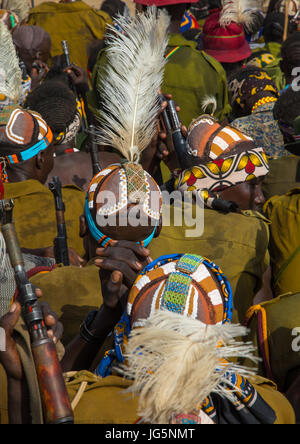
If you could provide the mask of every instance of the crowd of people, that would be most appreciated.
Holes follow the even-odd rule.
[[[0,424],[74,423],[79,424],[290,424],[300,423],[300,281],[297,270],[300,265],[300,6],[299,1],[242,2],[238,0],[135,0],[134,14],[122,0],[105,0],[98,9],[78,0],[46,1],[32,8],[26,0],[2,0],[0,16]],[[37,348],[34,328],[42,324],[48,338],[38,344],[54,343],[53,359]],[[12,212],[15,231],[13,241],[7,236],[7,207]],[[57,177],[61,185],[61,200],[52,196]],[[44,318],[39,320],[31,304],[36,298]],[[21,286],[17,273],[24,269],[28,284]],[[63,393],[67,393],[66,415],[61,412]],[[38,359],[45,363],[47,378],[43,377]],[[22,261],[15,266],[19,243]],[[24,294],[32,289],[34,295],[25,301]],[[56,358],[60,365],[50,372]],[[61,385],[50,382],[59,376]]]

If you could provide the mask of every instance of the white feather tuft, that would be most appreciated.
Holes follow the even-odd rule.
[[[19,66],[19,62],[10,32],[9,31],[3,22],[0,21],[0,94],[2,94],[9,98],[12,102],[19,103],[21,95],[22,74]]]
[[[97,86],[102,100],[99,120],[101,133],[99,143],[110,145],[119,150],[127,160],[137,162],[141,153],[147,146],[155,134],[156,128],[156,119],[159,108],[158,92],[161,86],[165,62],[164,54],[168,43],[167,32],[169,21],[167,13],[163,11],[157,12],[156,8],[149,8],[146,14],[137,14],[135,18],[119,17],[116,21],[123,31],[123,34],[110,26],[107,41],[108,46],[107,51],[108,63],[104,75]]]
[[[244,25],[245,27],[250,28],[253,23],[256,17],[253,15],[253,11],[259,9],[260,3],[258,0],[224,0],[222,6],[219,22],[222,27],[225,27],[229,25],[233,22]]]
[[[236,372],[244,376],[249,376],[254,374],[253,370],[227,361],[227,359],[241,357],[250,359],[255,362],[259,360],[253,356],[254,347],[252,343],[238,342],[234,338],[244,336],[247,332],[246,328],[239,325],[209,325],[205,327],[198,320],[194,320],[166,311],[158,311],[148,320],[144,322],[144,326],[133,330],[129,339],[126,349],[126,364],[119,368],[119,372],[134,380],[133,385],[127,390],[139,395],[139,414],[148,423],[167,423],[173,415],[191,412],[210,394],[215,392],[232,400],[232,393],[238,389],[232,385],[230,375]]]
[[[208,108],[212,109],[211,110],[210,114],[213,116],[215,114],[217,107],[217,101],[215,97],[207,95],[208,96],[205,96],[201,104],[202,109],[204,113],[206,113]]]

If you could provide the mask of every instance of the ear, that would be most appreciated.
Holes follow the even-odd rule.
[[[79,233],[80,237],[83,238],[87,235],[88,231],[87,226],[86,219],[84,214],[82,214],[79,219],[80,232]]]

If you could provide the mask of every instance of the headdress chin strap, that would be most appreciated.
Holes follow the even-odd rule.
[[[105,247],[111,243],[112,239],[102,233],[98,227],[96,225],[93,219],[89,208],[88,201],[88,197],[86,197],[85,204],[85,214],[87,222],[90,232],[92,236],[97,242],[101,247]],[[145,240],[137,242],[137,244],[144,246],[142,247],[146,247],[149,245],[153,238],[155,234],[159,221],[157,221],[152,233]]]

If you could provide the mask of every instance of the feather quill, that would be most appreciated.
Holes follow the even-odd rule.
[[[16,14],[20,22],[25,21],[27,21],[29,14],[30,6],[28,1],[26,0],[4,0],[2,3],[2,8],[10,11]]]
[[[233,393],[240,390],[231,383],[231,373],[238,373],[243,376],[250,376],[254,374],[253,369],[249,369],[238,364],[227,361],[228,358],[247,358],[255,362],[260,359],[253,356],[254,346],[248,342],[239,342],[234,338],[244,336],[247,332],[246,328],[239,325],[210,325],[204,326],[201,322],[167,311],[157,311],[151,318],[144,322],[144,327],[133,329],[126,348],[126,363],[117,370],[133,380],[133,384],[127,391],[139,395],[139,414],[146,422],[155,423],[168,423],[171,417],[178,414],[192,412],[210,393],[218,393],[222,396],[232,400]]]
[[[9,98],[11,102],[15,103],[19,103],[21,95],[22,75],[21,70],[19,66],[19,60],[17,56],[15,48],[13,43],[11,34],[3,22],[0,21],[0,93]]]
[[[251,28],[255,19],[255,15],[253,14],[253,10],[260,9],[260,2],[257,0],[224,0],[222,6],[219,22],[222,27],[227,27],[230,23],[234,22],[239,24],[243,24],[246,28]]]
[[[156,128],[156,118],[160,107],[158,94],[162,81],[165,62],[164,54],[168,43],[167,32],[169,21],[167,13],[163,11],[157,12],[156,8],[152,7],[144,14],[137,14],[135,18],[119,17],[116,21],[123,32],[121,33],[111,26],[107,39],[108,46],[107,51],[108,63],[104,75],[97,86],[101,99],[101,109],[99,113],[100,133],[98,143],[109,145],[119,150],[128,161],[138,162],[141,153],[147,146],[155,134]]]

